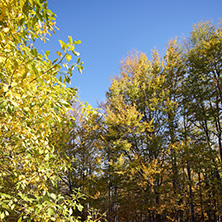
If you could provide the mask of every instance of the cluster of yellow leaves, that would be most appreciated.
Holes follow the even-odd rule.
[[[64,168],[68,165],[62,157],[61,151],[58,143],[52,143],[53,140],[60,142],[56,138],[57,132],[66,133],[61,131],[61,121],[67,122],[66,114],[71,108],[71,104],[75,95],[75,90],[67,87],[57,76],[63,62],[63,58],[57,60],[52,63],[48,58],[49,52],[46,52],[44,56],[38,53],[31,41],[38,37],[44,41],[46,34],[53,30],[54,22],[54,14],[47,7],[47,1],[31,0],[2,0],[0,7],[0,123],[0,191],[1,195],[0,200],[0,220],[20,221],[32,218],[37,221],[67,221],[66,214],[70,218],[70,222],[76,219],[68,209],[76,204],[52,193],[56,191],[55,186],[59,179],[59,175]],[[68,143],[68,138],[63,138],[63,143]],[[67,63],[71,58],[66,52],[67,61]],[[73,46],[73,42],[69,42],[70,47]],[[61,219],[61,212],[63,216]]]

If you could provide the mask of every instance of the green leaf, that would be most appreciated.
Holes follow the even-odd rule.
[[[22,26],[25,21],[25,18],[23,18],[19,21],[19,25]]]
[[[70,84],[71,80],[69,76],[66,75],[64,79],[64,83],[66,83],[66,82]]]
[[[2,109],[7,105],[7,101],[5,99],[4,101],[0,103],[0,109]]]
[[[55,107],[53,108],[57,116],[59,113],[59,108],[57,106],[53,106]]]
[[[34,57],[37,57],[37,53],[38,55],[37,50],[38,49],[34,48],[32,50],[31,48],[31,52]]]
[[[34,72],[37,77],[39,77],[39,75],[38,70],[34,64],[32,66]]]
[[[49,56],[50,52],[50,50],[49,50],[47,51],[46,51],[45,55],[48,56]]]

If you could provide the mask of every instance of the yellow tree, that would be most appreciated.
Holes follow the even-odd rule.
[[[57,52],[59,57],[53,61],[48,58],[49,50],[43,55],[39,54],[33,46],[33,41],[38,38],[45,42],[45,36],[55,29],[55,24],[54,22],[55,16],[47,7],[47,0],[0,0],[0,122],[0,220],[3,221],[47,221],[77,221],[72,211],[77,208],[81,211],[82,207],[78,202],[77,197],[81,195],[78,193],[73,196],[65,197],[58,193],[55,188],[62,171],[68,168],[68,160],[57,145],[51,142],[53,137],[52,132],[58,131],[61,127],[62,121],[67,121],[65,115],[70,108],[76,93],[75,89],[66,87],[66,83],[69,82],[74,68],[76,65],[81,73],[82,68],[79,57],[74,65],[68,64],[72,57],[71,53],[78,56],[78,54],[75,50],[75,45],[80,43],[80,41],[74,41],[69,37],[68,43],[60,42],[63,52]],[[61,72],[61,65],[68,66],[68,71]],[[63,81],[57,78],[59,73],[64,75]]]
[[[114,78],[107,94],[107,106],[105,112],[105,123],[107,126],[107,131],[106,138],[107,144],[105,148],[107,165],[106,173],[109,174],[108,180],[110,184],[109,189],[110,215],[112,214],[109,220],[114,221],[117,216],[123,220],[133,220],[136,218],[142,221],[144,217],[148,220],[155,216],[161,219],[161,198],[160,194],[161,176],[161,166],[164,160],[164,143],[163,136],[164,130],[163,123],[163,100],[165,96],[162,86],[164,82],[164,77],[162,74],[162,63],[156,50],[152,52],[152,59],[150,62],[144,53],[132,53],[123,60],[122,63],[119,76]],[[120,205],[117,212],[115,212],[115,204]],[[130,213],[126,213],[125,209],[129,209]]]

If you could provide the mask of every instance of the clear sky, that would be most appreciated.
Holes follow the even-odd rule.
[[[165,45],[171,39],[177,36],[179,40],[183,35],[187,38],[192,30],[192,25],[198,22],[210,19],[216,24],[219,18],[222,18],[222,0],[77,0],[48,0],[49,7],[53,12],[57,14],[57,25],[60,29],[44,44],[37,44],[39,50],[50,50],[53,58],[53,52],[60,50],[58,39],[68,42],[68,36],[72,36],[75,41],[79,39],[83,42],[75,49],[81,53],[81,60],[84,61],[84,66],[83,75],[75,71],[72,79],[72,86],[78,87],[80,99],[85,102],[88,101],[94,108],[97,105],[96,98],[98,102],[105,100],[105,93],[110,85],[110,80],[113,75],[118,75],[120,62],[131,50],[136,49],[146,53],[150,59],[150,51],[155,48],[162,52]]]

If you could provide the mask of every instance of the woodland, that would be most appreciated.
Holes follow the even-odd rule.
[[[150,60],[145,53],[134,50],[121,61],[119,75],[112,78],[111,84],[106,93],[106,101],[93,108],[87,103],[79,103],[76,88],[69,87],[73,70],[78,69],[81,73],[84,65],[74,47],[82,42],[68,37],[66,42],[59,40],[62,49],[56,52],[58,56],[54,61],[49,60],[50,50],[40,54],[34,46],[35,40],[45,41],[56,30],[55,15],[47,6],[47,0],[0,0],[0,221],[5,222],[39,221],[74,222],[82,221],[135,222],[166,222],[170,221],[191,222],[205,221],[222,222],[222,121],[222,23],[214,24],[210,21],[195,24],[188,40],[178,41],[176,37],[166,44],[164,55],[160,56],[157,50],[152,50]]]

